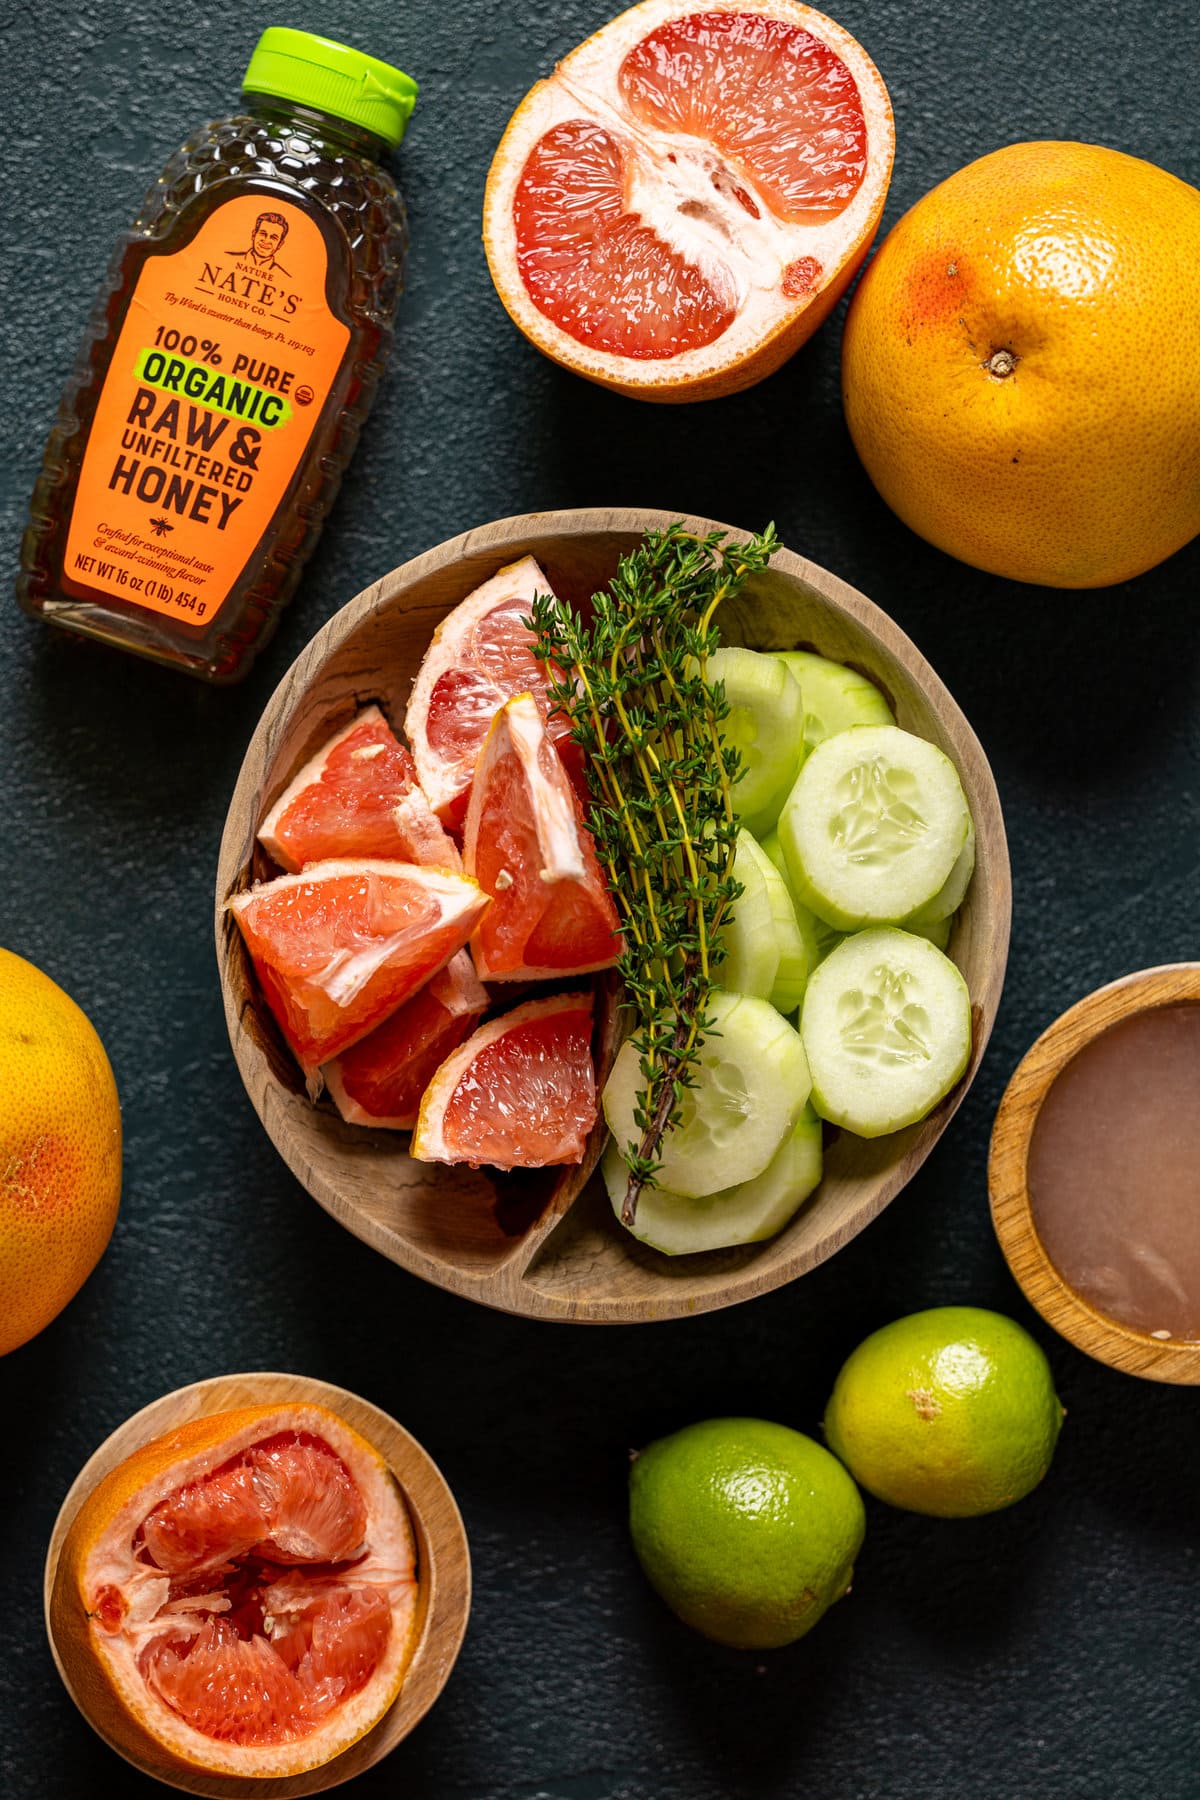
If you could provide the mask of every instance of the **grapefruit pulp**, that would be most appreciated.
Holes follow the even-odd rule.
[[[51,1623],[69,1680],[95,1722],[121,1750],[165,1777],[195,1769],[256,1777],[292,1775],[320,1766],[368,1732],[393,1702],[415,1646],[418,1586],[413,1528],[395,1478],[379,1453],[337,1415],[322,1406],[299,1404],[245,1408],[194,1420],[134,1452],[93,1489],[64,1540],[51,1600]]]
[[[512,319],[537,347],[568,368],[610,387],[653,400],[691,400],[736,391],[758,381],[790,356],[830,312],[870,247],[886,199],[894,146],[891,107],[879,73],[856,40],[833,21],[794,0],[725,0],[692,10],[678,0],[645,0],[598,31],[530,91],[509,124],[488,174],[483,231],[493,281]]]
[[[226,902],[245,940],[267,1001],[306,1076],[314,1078],[319,1065],[339,1055],[408,999],[464,945],[490,901],[475,882],[465,876],[405,863],[370,859],[333,859],[255,886]]]
[[[259,840],[278,866],[293,873],[314,862],[336,857],[373,857],[420,863],[457,872],[461,866],[457,850],[440,825],[419,788],[411,754],[396,739],[378,706],[364,708],[308,761],[273,806],[258,833]]]
[[[325,1084],[342,1118],[351,1123],[411,1131],[416,1122],[420,1101],[428,1082],[449,1053],[465,1038],[489,1004],[489,995],[478,979],[469,953],[460,950],[422,989],[381,1024],[322,1070]]]
[[[477,972],[484,980],[539,979],[589,972],[612,966],[622,949],[618,917],[577,798],[532,697],[526,693],[506,703],[495,717],[476,770],[464,834],[464,867],[493,899],[470,941]]]
[[[581,1162],[596,1118],[595,1079],[591,1053],[593,994],[573,993],[528,1001],[478,1028],[440,1067],[426,1091],[409,1152],[417,1160],[528,1168]]]
[[[473,771],[493,719],[505,701],[520,693],[532,694],[552,736],[570,755],[569,723],[563,715],[551,715],[546,690],[548,671],[533,657],[534,637],[526,623],[535,596],[553,592],[537,561],[530,556],[504,568],[465,598],[439,624],[417,674],[404,721],[421,786],[442,822],[457,828],[464,818]]]

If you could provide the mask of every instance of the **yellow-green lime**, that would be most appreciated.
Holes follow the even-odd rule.
[[[870,1335],[847,1359],[837,1378],[824,1420],[825,1440],[859,1483],[876,1497],[896,1507],[942,1517],[975,1516],[1004,1508],[1027,1495],[1048,1471],[1064,1416],[1047,1359],[1036,1341],[1014,1320],[986,1309],[942,1306],[901,1318]]]
[[[630,1525],[635,1551],[653,1587],[683,1621],[714,1641],[740,1648],[771,1648],[790,1643],[812,1629],[831,1604],[847,1592],[866,1525],[862,1498],[840,1463],[815,1441],[780,1424],[749,1418],[720,1418],[696,1423],[651,1444],[633,1462],[630,1480]]]

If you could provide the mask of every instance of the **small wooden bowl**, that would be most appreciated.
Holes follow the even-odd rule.
[[[106,1439],[83,1467],[62,1504],[50,1541],[44,1573],[44,1602],[47,1631],[57,1668],[74,1702],[109,1747],[126,1756],[90,1714],[68,1677],[51,1628],[50,1602],[62,1546],[75,1516],[90,1493],[111,1470],[141,1446],[195,1418],[250,1405],[314,1402],[333,1410],[383,1454],[404,1492],[416,1538],[420,1587],[419,1639],[399,1692],[390,1709],[368,1734],[327,1764],[302,1775],[261,1779],[198,1774],[166,1774],[130,1756],[125,1760],[167,1785],[215,1800],[285,1800],[332,1790],[378,1762],[413,1730],[439,1696],[451,1673],[465,1634],[470,1605],[471,1577],[467,1540],[459,1511],[447,1483],[428,1454],[395,1420],[369,1402],[337,1386],[293,1374],[258,1372],[204,1380],[175,1390],[140,1410]]]
[[[988,1173],[991,1211],[996,1234],[1012,1273],[1029,1300],[1051,1326],[1080,1349],[1105,1364],[1143,1378],[1177,1384],[1200,1384],[1200,1342],[1164,1341],[1102,1313],[1070,1286],[1050,1259],[1035,1225],[1027,1177],[1028,1155],[1038,1115],[1057,1077],[1079,1051],[1119,1020],[1155,1007],[1200,1001],[1200,963],[1182,963],[1133,973],[1088,995],[1061,1015],[1036,1041],[1012,1075],[998,1111],[991,1141]]]
[[[546,1180],[414,1163],[403,1135],[345,1125],[328,1104],[313,1106],[258,990],[240,936],[225,908],[226,899],[269,871],[254,836],[268,809],[304,761],[360,706],[374,700],[400,725],[415,674],[434,629],[446,613],[500,566],[532,554],[562,599],[580,605],[613,577],[618,561],[649,529],[664,528],[678,515],[646,510],[590,510],[526,515],[469,532],[405,564],[353,599],[309,643],[273,695],[251,740],[231,803],[220,852],[216,896],[216,938],[226,1015],[239,1069],[259,1118],[297,1178],[333,1216],[400,1265],[458,1294],[524,1316],[581,1322],[655,1321],[733,1304],[786,1283],[832,1255],[882,1210],[921,1165],[964,1096],[992,1029],[1007,960],[1011,899],[1007,846],[997,792],[984,753],[962,713],[915,646],[885,614],[844,582],[785,549],[719,616],[724,639],[764,649],[807,647],[863,670],[889,695],[901,725],[944,748],[959,770],[977,827],[977,868],[950,947],[973,997],[974,1039],[969,1070],[953,1093],[922,1123],[873,1142],[840,1133],[827,1144],[825,1177],[813,1198],[773,1241],[673,1260],[635,1242],[615,1221],[599,1180],[588,1181],[603,1144],[602,1124],[594,1134],[583,1166]],[[610,988],[602,988],[597,1062],[603,1080],[617,1041]],[[696,533],[727,529],[704,519],[687,519]]]

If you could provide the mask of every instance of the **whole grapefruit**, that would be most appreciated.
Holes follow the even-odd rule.
[[[122,1136],[118,1096],[112,1071],[99,1037],[83,1012],[49,977],[16,954],[0,948],[0,1355],[9,1352],[41,1331],[78,1291],[106,1247],[116,1218],[121,1188]]]
[[[969,564],[1016,580],[1072,588],[1098,587],[1127,580],[1154,566],[1200,532],[1200,192],[1159,167],[1111,149],[1067,141],[1010,145],[966,166],[919,201],[886,237],[850,306],[842,350],[846,418],[858,453],[885,501],[919,535]]]

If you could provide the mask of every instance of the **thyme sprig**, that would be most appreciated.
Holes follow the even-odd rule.
[[[552,704],[570,719],[572,737],[581,749],[590,797],[588,821],[621,918],[625,949],[618,966],[635,1019],[633,1038],[643,1079],[633,1116],[641,1138],[623,1148],[629,1174],[621,1219],[632,1225],[642,1187],[655,1185],[664,1136],[678,1123],[686,1089],[692,1087],[705,1033],[712,1027],[707,1005],[721,957],[720,928],[726,912],[742,890],[731,874],[737,829],[731,791],[740,773],[740,754],[722,739],[720,726],[729,713],[722,683],[707,680],[708,657],[718,648],[716,611],[779,547],[773,525],[745,544],[727,544],[721,532],[698,538],[679,523],[648,535],[621,563],[608,589],[594,596],[590,621],[550,596],[535,599],[532,618],[538,657],[561,672],[549,687]]]

